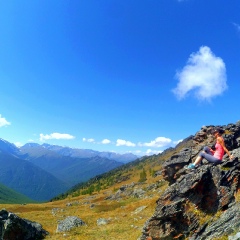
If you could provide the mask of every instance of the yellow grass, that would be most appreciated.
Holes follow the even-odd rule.
[[[237,202],[240,202],[240,189],[238,189],[238,190],[235,194],[235,198]]]
[[[59,240],[63,239],[74,240],[112,240],[129,240],[138,239],[141,235],[144,224],[154,213],[156,206],[156,201],[169,185],[159,176],[155,178],[151,176],[151,172],[161,170],[161,164],[172,154],[169,153],[162,157],[155,156],[150,158],[136,166],[132,166],[116,173],[121,176],[127,175],[131,176],[128,180],[116,183],[109,187],[98,192],[94,192],[91,196],[87,195],[81,195],[77,197],[73,197],[74,193],[66,199],[52,202],[37,204],[18,205],[2,204],[1,207],[16,214],[21,217],[40,223],[50,234],[45,238],[48,240]],[[159,180],[164,181],[160,188],[148,191],[143,199],[129,197],[119,200],[105,200],[106,197],[113,194],[123,185],[128,185],[133,182],[138,183],[143,167],[147,174],[147,179],[143,184],[136,186],[143,189],[149,185],[155,183]],[[86,226],[77,227],[68,232],[56,233],[58,221],[65,219],[68,216],[76,216],[83,220],[86,224]],[[107,225],[98,226],[96,221],[100,218],[104,218],[110,220]],[[136,209],[143,206],[147,207],[138,213],[134,213]],[[75,203],[71,206],[66,206],[67,203]],[[105,185],[108,179],[102,179]],[[55,208],[55,214],[51,213]],[[90,207],[93,203],[95,207]]]
[[[21,217],[40,223],[49,234],[46,239],[56,240],[67,239],[81,240],[88,239],[92,240],[96,239],[107,240],[113,240],[117,239],[122,240],[128,240],[136,239],[141,236],[141,231],[146,220],[152,216],[156,207],[156,200],[160,197],[159,188],[156,192],[150,191],[146,194],[147,198],[145,199],[141,199],[130,197],[117,201],[115,200],[104,200],[107,196],[115,193],[113,189],[119,189],[120,186],[134,182],[136,183],[139,179],[139,174],[135,174],[135,176],[126,182],[119,183],[106,190],[102,190],[98,193],[94,193],[93,195],[83,195],[73,198],[70,197],[64,200],[39,204],[16,205],[2,204],[1,207],[16,214]],[[62,220],[68,216],[76,216],[83,220],[86,224],[86,226],[77,227],[68,232],[55,233],[59,219]],[[149,184],[159,180],[160,177],[154,178],[148,176],[147,182],[139,187],[143,188]],[[97,224],[97,220],[100,218],[104,218],[109,220],[109,224],[98,226]],[[147,207],[137,214],[133,212],[142,205]],[[57,209],[55,216],[52,212],[53,209]],[[67,203],[73,203],[73,206],[66,206]],[[166,188],[165,184],[162,188]],[[95,206],[91,208],[91,204]]]

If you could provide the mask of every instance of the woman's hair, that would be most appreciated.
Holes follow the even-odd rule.
[[[213,132],[213,133],[218,132],[220,134],[222,134],[226,131],[223,129],[218,127],[214,129]]]

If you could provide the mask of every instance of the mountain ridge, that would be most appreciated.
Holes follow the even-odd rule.
[[[80,182],[86,181],[92,177],[115,168],[116,167],[123,165],[123,163],[113,160],[106,158],[101,157],[96,155],[91,157],[78,157],[72,154],[71,156],[61,153],[66,148],[59,146],[48,145],[44,144],[45,145],[35,145],[30,147],[24,146],[20,148],[21,153],[24,157],[24,159],[32,163],[50,173],[54,175],[54,176],[67,182],[72,186]],[[72,149],[68,148],[67,151],[72,151]]]
[[[27,143],[18,149],[22,150],[37,147],[42,147],[49,150],[53,151],[61,155],[65,156],[83,158],[89,158],[98,156],[100,157],[107,158],[111,160],[113,160],[124,163],[128,163],[140,157],[131,153],[126,153],[122,154],[108,151],[99,151],[91,149],[72,148],[64,146],[47,144],[48,143],[41,144],[41,145],[37,143]]]
[[[14,155],[10,154],[6,152],[0,152],[0,163],[1,167],[0,176],[0,182],[6,186],[18,192],[23,194],[36,201],[44,201],[48,200],[55,195],[65,191],[71,186],[63,182],[55,177],[51,174],[38,167],[33,164]]]
[[[95,153],[91,158],[80,158],[79,151],[81,152],[81,150],[47,144],[29,143],[19,148],[13,144],[3,139],[0,139],[0,162],[1,166],[0,177],[0,182],[8,187],[29,197],[37,201],[46,201],[66,191],[77,183],[85,181],[95,176],[108,171],[122,165],[122,162],[107,158],[102,156],[98,156],[99,152],[92,150],[82,150],[86,153]]]

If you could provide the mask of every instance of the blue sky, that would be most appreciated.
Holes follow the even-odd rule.
[[[240,62],[240,0],[227,1],[223,0],[98,0],[53,0],[17,1],[0,1],[0,137],[17,145],[22,145],[28,142],[46,143],[101,151],[130,152],[141,155],[157,153],[198,131],[205,125],[224,125],[237,122],[239,118]]]

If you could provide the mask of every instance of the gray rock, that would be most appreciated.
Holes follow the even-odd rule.
[[[86,225],[85,222],[84,222],[79,218],[75,216],[70,216],[68,217],[61,221],[60,220],[58,226],[57,224],[57,228],[56,232],[62,232],[69,231],[73,228]]]
[[[204,226],[204,230],[202,233],[202,229],[199,229],[199,232],[194,235],[191,239],[194,240],[202,240],[204,239],[209,240],[220,237],[220,236],[225,235],[229,235],[235,232],[240,226],[240,202],[233,207],[227,210],[222,214],[221,218],[218,219],[212,223],[209,223],[206,228],[206,226]],[[240,239],[235,237],[234,237],[233,239]]]
[[[161,176],[162,175],[162,171],[160,169],[159,171],[157,171],[154,173],[154,177]]]
[[[99,218],[97,221],[97,225],[100,226],[101,225],[105,225],[109,223],[110,221],[107,219],[103,218]]]
[[[80,204],[79,201],[72,201],[74,202],[70,202],[66,203],[66,205],[67,207],[76,206]]]
[[[119,200],[124,197],[129,196],[131,196],[133,193],[133,187],[136,185],[133,181],[131,184],[127,185],[122,185],[116,193],[109,196],[104,199],[107,200]]]
[[[141,189],[135,188],[133,191],[132,196],[138,198],[143,198],[146,191],[144,191],[144,190],[140,188]]]
[[[53,208],[51,212],[53,213],[51,214],[55,216],[60,210],[60,208]]]
[[[139,207],[136,209],[135,210],[133,213],[133,214],[137,214],[144,210],[147,206],[142,206],[140,207]]]
[[[95,204],[91,204],[90,206],[90,210],[91,209],[95,207]]]
[[[59,213],[62,213],[66,210],[59,208],[53,208],[52,211],[51,211],[53,216],[55,216]]]
[[[39,223],[35,222],[25,219],[23,219],[14,214],[3,209],[3,210],[0,211],[0,231],[1,239],[4,240],[36,240],[45,238],[49,233],[43,229],[41,225]]]
[[[159,188],[158,187],[157,183],[153,183],[155,184],[151,184],[146,187],[146,190],[149,191],[155,189]]]
[[[229,236],[228,239],[229,240],[239,240],[240,238],[240,232],[237,233],[237,234],[233,236]]]

